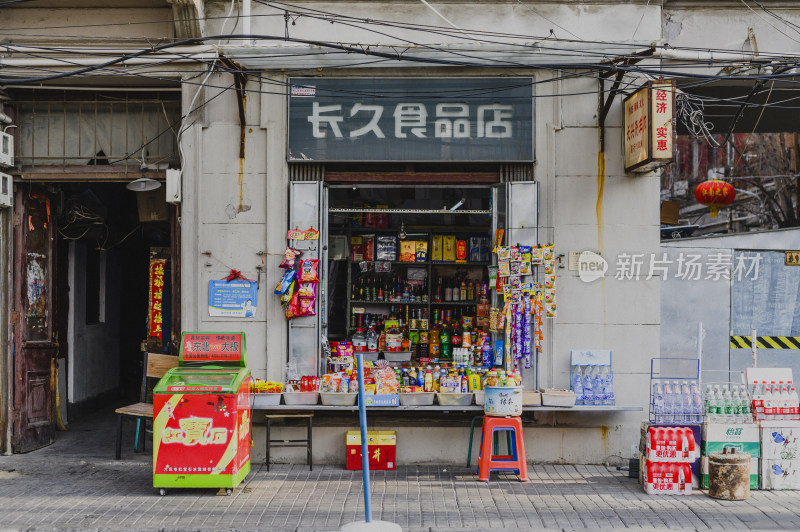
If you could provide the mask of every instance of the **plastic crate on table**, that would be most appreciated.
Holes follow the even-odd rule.
[[[665,408],[665,397],[658,398],[654,390],[658,383],[662,390],[667,383],[689,384],[693,381],[697,384],[699,392],[700,380],[700,369],[699,360],[695,358],[652,358],[651,363],[649,413],[649,419],[650,423],[667,424],[676,424],[701,423],[703,419],[702,396],[699,404],[693,412],[676,414],[672,412],[667,412]]]

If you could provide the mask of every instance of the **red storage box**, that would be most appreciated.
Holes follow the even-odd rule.
[[[368,431],[367,436],[368,440],[369,462],[369,466],[371,470],[396,470],[396,431]],[[362,459],[361,436],[360,431],[348,431],[346,437],[346,470],[362,470]]]

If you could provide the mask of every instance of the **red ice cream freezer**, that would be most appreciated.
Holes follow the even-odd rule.
[[[250,371],[246,366],[246,346],[244,333],[183,333],[178,366],[168,371],[154,388],[153,449],[153,484],[163,496],[169,487],[227,488],[229,494],[250,472],[251,425],[250,398]]]

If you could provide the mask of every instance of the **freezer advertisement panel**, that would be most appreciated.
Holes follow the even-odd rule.
[[[183,333],[180,356],[182,362],[242,362],[244,351],[244,333]]]
[[[250,470],[249,456],[250,446],[250,408],[237,409],[237,395],[191,394],[159,394],[154,397],[154,432],[153,450],[154,456],[154,487],[235,487]]]

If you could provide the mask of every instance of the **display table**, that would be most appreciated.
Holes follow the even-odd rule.
[[[534,406],[523,406],[523,412],[534,412],[592,413],[605,413],[629,411],[642,411],[643,407],[631,406],[581,406],[568,407]],[[371,406],[366,408],[368,412],[374,411],[389,412],[393,411],[404,412],[412,411],[433,413],[438,412],[482,412],[485,408],[479,405],[461,406],[448,406],[435,405],[431,406],[397,406],[389,407]],[[259,405],[257,398],[252,398],[252,409],[270,411],[308,411],[331,412],[354,412],[358,410],[358,406],[295,405]]]

